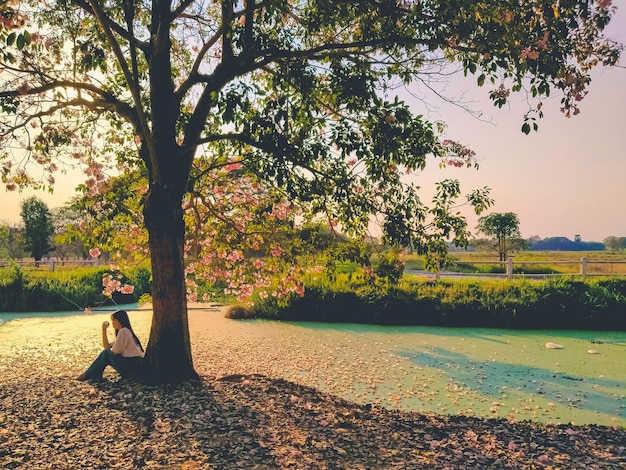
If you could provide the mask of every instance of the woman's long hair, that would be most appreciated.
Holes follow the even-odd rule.
[[[140,341],[133,331],[127,312],[124,310],[118,310],[111,315],[113,319],[114,317],[123,327],[128,328],[131,332],[133,338],[136,343],[142,352],[144,352],[143,348]],[[116,329],[115,333],[117,337],[118,332]]]

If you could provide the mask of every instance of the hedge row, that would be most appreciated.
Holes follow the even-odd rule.
[[[106,268],[82,268],[69,271],[45,272],[23,270],[17,266],[3,268],[0,272],[0,312],[41,312],[81,310],[87,307],[94,307],[109,301],[102,293],[103,287],[102,281],[104,276],[112,273]],[[133,294],[114,293],[111,300],[118,304],[136,303],[143,293],[150,293],[150,286],[151,278],[149,270],[141,267],[121,277],[122,282],[135,286]]]
[[[345,322],[390,325],[414,325],[532,329],[626,330],[626,279],[607,278],[583,280],[571,278],[544,280],[452,280],[403,282],[398,285],[358,286],[352,289],[333,289],[326,285],[308,285],[304,297],[295,296],[282,303],[273,298],[256,299],[247,316],[297,321]]]

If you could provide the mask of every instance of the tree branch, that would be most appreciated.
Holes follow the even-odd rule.
[[[126,30],[107,16],[103,16],[103,20],[105,21],[106,26],[123,38],[128,41],[131,46],[139,49],[146,53],[149,48],[149,44],[138,40],[131,32]],[[92,16],[97,17],[95,12],[91,4],[84,0],[72,0],[72,3],[79,7]]]
[[[112,23],[99,6],[95,0],[87,0],[92,9],[92,13],[100,25],[106,36],[109,41],[110,45],[127,82],[128,88],[135,104],[139,126],[143,135],[146,137],[150,135],[150,130],[147,117],[143,109],[140,90],[139,83],[134,81],[132,72],[130,71],[125,59],[124,54],[119,43],[114,36],[112,30],[109,26]],[[144,139],[151,143],[153,139]]]

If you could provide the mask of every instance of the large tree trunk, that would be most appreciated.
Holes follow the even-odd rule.
[[[144,217],[149,236],[153,282],[152,287],[153,317],[145,358],[146,372],[146,380],[152,383],[178,383],[198,377],[193,367],[188,323],[183,251],[184,245],[184,224],[181,205],[181,198],[179,192],[152,184],[144,205]]]

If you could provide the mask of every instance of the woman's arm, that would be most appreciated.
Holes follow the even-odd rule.
[[[106,350],[112,347],[112,344],[108,342],[107,330],[109,323],[108,321],[104,321],[102,325],[102,338],[103,346]]]

